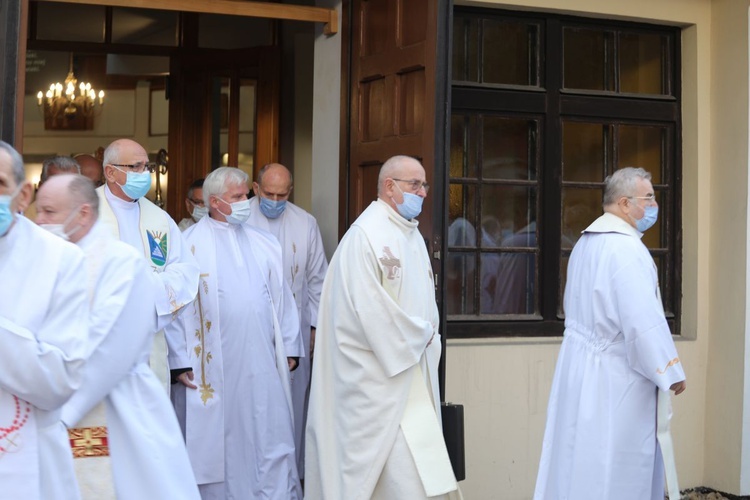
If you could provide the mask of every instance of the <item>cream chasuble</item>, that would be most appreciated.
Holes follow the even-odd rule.
[[[346,233],[334,255],[324,283],[318,324],[307,430],[305,493],[310,500],[346,500],[388,496],[388,491],[407,491],[410,499],[459,493],[441,431],[437,370],[441,347],[432,271],[424,242],[415,222],[405,220],[380,199],[369,206]]]
[[[169,337],[165,338],[163,328],[174,320],[183,306],[193,300],[197,291],[198,271],[195,261],[185,247],[180,231],[167,213],[160,209],[144,197],[134,202],[126,201],[114,196],[106,185],[97,189],[100,200],[100,220],[116,238],[132,246],[144,255],[149,265],[158,277],[158,291],[155,297],[156,327],[150,361],[150,365],[168,393],[169,390],[169,369],[185,368],[188,366],[184,341]]]
[[[86,273],[83,254],[79,249],[38,227],[24,217],[16,216],[15,223],[4,237],[0,237],[0,275],[4,278],[0,291],[0,386],[0,500],[66,500],[79,498],[66,429],[60,421],[60,408],[78,386],[83,372],[87,346],[87,319],[89,314],[86,287]]]
[[[592,498],[613,500],[664,499],[664,471],[660,447],[657,441],[657,390],[668,391],[671,385],[686,378],[670,333],[659,294],[656,266],[648,250],[640,240],[641,234],[626,222],[613,214],[605,213],[586,229],[574,248],[569,262],[564,302],[566,327],[550,395],[545,433],[535,493],[535,500],[567,498],[576,499]],[[668,417],[668,408],[662,408],[659,413]],[[665,439],[663,424],[660,428],[660,439]]]
[[[235,226],[205,217],[186,231],[185,236],[201,268],[199,295],[175,324],[187,337],[188,351],[198,390],[186,389],[186,440],[193,467],[203,498],[266,498],[284,500],[301,497],[294,456],[293,427],[287,357],[302,355],[299,326],[291,292],[283,279],[279,244],[271,235],[246,225]]]
[[[304,477],[304,429],[306,422],[311,370],[311,363],[309,359],[311,327],[316,326],[321,290],[328,266],[318,224],[313,216],[291,202],[287,202],[285,211],[277,219],[268,219],[259,209],[259,196],[250,199],[251,214],[247,224],[271,232],[279,241],[282,248],[284,276],[292,291],[299,314],[300,328],[306,356],[300,359],[298,368],[291,373],[292,398],[295,426],[295,445],[297,456],[297,464],[300,477]]]
[[[145,498],[166,498],[197,499],[199,495],[178,425],[167,397],[147,363],[156,319],[152,314],[132,314],[152,307],[157,289],[153,284],[154,276],[137,251],[116,239],[98,222],[78,244],[85,253],[88,267],[91,304],[89,353],[82,385],[63,408],[61,418],[68,428],[83,499],[100,500],[115,498],[122,500],[139,500]]]

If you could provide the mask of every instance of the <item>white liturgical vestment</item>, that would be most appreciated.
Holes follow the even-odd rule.
[[[6,235],[0,238],[0,346],[0,480],[0,500],[66,500],[79,498],[67,432],[60,419],[60,408],[78,386],[82,377],[87,346],[88,301],[83,253],[79,249],[35,225],[23,216],[16,216],[15,222]]]
[[[185,232],[186,241],[200,265],[201,275],[198,296],[174,325],[185,335],[197,389],[186,389],[185,432],[190,458],[203,499],[248,498],[285,500],[302,498],[296,467],[287,356],[301,356],[303,352],[298,319],[291,291],[284,281],[279,243],[270,234],[247,225],[233,225],[205,217]]]
[[[433,275],[427,251],[416,221],[408,221],[379,199],[365,210],[346,233],[334,255],[324,283],[318,320],[306,440],[305,496],[311,500],[332,500],[443,497],[458,490],[441,431],[437,369],[441,351],[438,310],[435,303]]]
[[[71,443],[83,499],[95,500],[137,500],[152,498],[198,499],[199,495],[178,423],[168,398],[148,364],[156,318],[152,315],[137,313],[153,307],[156,290],[153,281],[158,279],[147,266],[139,252],[114,238],[99,222],[77,244],[86,254],[91,304],[89,353],[81,386],[63,407],[62,419],[71,432]]]
[[[545,433],[535,493],[535,500],[568,499],[605,499],[609,500],[664,499],[664,469],[656,433],[657,411],[657,389],[669,391],[670,386],[686,378],[669,330],[660,298],[656,266],[638,231],[619,217],[606,212],[588,227],[575,246],[570,257],[564,298],[565,330],[550,394]]]
[[[299,314],[300,329],[304,346],[305,357],[300,358],[298,368],[291,373],[291,388],[295,427],[295,445],[297,456],[297,464],[300,477],[304,477],[304,429],[306,422],[311,370],[310,353],[310,343],[311,327],[316,327],[321,290],[327,267],[327,262],[318,224],[313,216],[290,202],[287,202],[284,212],[276,219],[269,219],[260,211],[258,195],[250,200],[251,214],[247,224],[270,232],[278,239],[282,247],[284,276],[292,291]]]
[[[198,278],[198,266],[184,243],[181,232],[169,215],[144,197],[136,201],[125,201],[113,195],[108,186],[104,185],[97,189],[100,201],[100,222],[117,238],[133,247],[141,253],[158,277],[157,289],[153,309],[157,317],[154,343],[150,363],[152,368],[168,392],[169,369],[185,368],[189,366],[186,356],[186,348],[183,337],[176,338],[166,335],[166,346],[162,329],[174,320],[184,306],[196,297]]]

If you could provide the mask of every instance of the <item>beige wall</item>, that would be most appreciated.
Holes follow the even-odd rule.
[[[673,434],[675,438],[681,488],[702,485],[714,486],[738,494],[739,445],[722,457],[709,455],[705,437],[723,433],[739,441],[739,427],[726,428],[717,421],[713,412],[707,417],[707,374],[719,360],[708,355],[716,326],[711,323],[709,299],[712,241],[720,241],[711,234],[712,215],[711,99],[711,35],[712,3],[704,0],[630,0],[583,0],[578,1],[528,0],[521,2],[459,2],[476,6],[543,11],[683,26],[682,54],[683,74],[683,296],[682,338],[676,343],[688,377],[688,392],[674,399]],[[466,498],[526,499],[533,495],[546,415],[546,407],[560,339],[543,341],[497,340],[449,341],[447,351],[446,400],[465,404],[466,417],[467,479],[461,484]],[[734,197],[719,196],[728,207],[735,199],[737,217],[743,222],[747,187],[745,163],[735,175]],[[741,332],[744,320],[740,304],[744,304],[744,283],[737,283],[733,307],[732,331]],[[736,415],[741,403],[717,396],[710,400]],[[734,342],[723,349],[736,349],[735,359],[723,371],[742,368],[740,344]],[[738,265],[728,268],[727,277],[744,268],[745,252],[732,254]],[[746,131],[729,134],[732,139],[739,136],[741,144],[734,149],[747,151]],[[723,27],[725,38],[745,41],[744,29],[736,33]],[[733,226],[727,232],[736,231],[732,241],[744,241],[744,232]],[[747,14],[733,14],[746,23]],[[737,106],[737,113],[743,113],[747,106]],[[727,441],[722,441],[713,448],[722,448]],[[737,396],[736,387],[726,391]],[[714,281],[714,289],[722,288]]]

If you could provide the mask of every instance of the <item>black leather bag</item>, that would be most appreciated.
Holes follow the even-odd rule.
[[[443,433],[447,449],[454,473],[457,481],[462,481],[466,478],[465,467],[464,423],[464,409],[463,405],[444,402],[441,405]]]

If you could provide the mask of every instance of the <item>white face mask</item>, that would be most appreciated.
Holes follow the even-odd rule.
[[[81,227],[80,225],[71,231],[67,232],[65,228],[70,221],[77,215],[80,210],[81,206],[79,206],[71,212],[62,224],[40,224],[40,227],[46,230],[55,235],[60,237],[66,241],[69,241],[71,236],[77,232]]]
[[[197,222],[201,219],[208,214],[208,208],[204,206],[194,205],[193,212],[192,210],[191,216],[195,222]]]
[[[244,200],[232,203],[229,203],[220,198],[218,199],[231,207],[232,212],[228,215],[217,209],[226,219],[228,223],[237,225],[242,224],[247,221],[250,215],[251,208],[250,207],[250,200]]]

